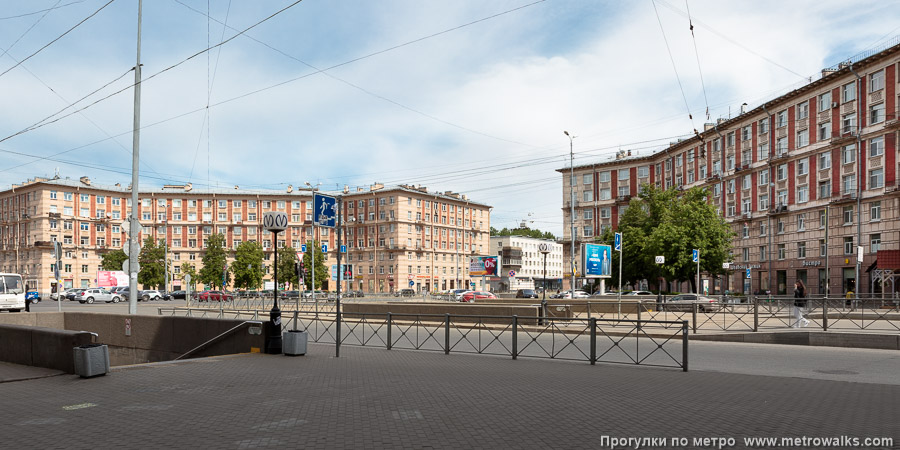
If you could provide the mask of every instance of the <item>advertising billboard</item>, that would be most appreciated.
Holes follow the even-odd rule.
[[[594,278],[609,278],[611,275],[611,267],[612,263],[611,258],[612,253],[610,245],[598,244],[584,244],[584,249],[583,253],[584,257],[584,273],[585,277]]]
[[[119,286],[127,286],[129,285],[127,273],[121,271],[97,271],[97,286],[105,288]]]
[[[498,276],[499,264],[499,256],[475,256],[473,257],[469,257],[469,276]]]

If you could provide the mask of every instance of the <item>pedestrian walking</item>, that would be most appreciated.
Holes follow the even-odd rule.
[[[807,327],[810,321],[803,316],[803,309],[805,309],[807,305],[805,287],[801,280],[797,280],[795,284],[794,294],[793,319],[792,328]]]

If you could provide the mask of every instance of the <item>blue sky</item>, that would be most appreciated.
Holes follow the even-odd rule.
[[[271,188],[321,183],[323,189],[399,183],[421,184],[438,191],[452,190],[493,206],[492,224],[499,228],[527,220],[532,227],[562,233],[562,179],[554,170],[569,165],[569,142],[562,130],[573,132],[576,165],[599,160],[621,148],[643,153],[655,150],[707,121],[732,114],[746,101],[751,107],[819,76],[820,70],[900,34],[900,10],[886,2],[808,1],[603,1],[466,0],[302,1],[221,46],[186,61],[188,57],[236,34],[294,2],[282,0],[145,0],[142,39],[141,182],[143,186],[191,182],[196,186]],[[0,140],[47,118],[106,84],[112,83],[78,104],[80,108],[119,90],[126,90],[59,121],[0,142],[0,186],[4,188],[34,176],[90,176],[96,183],[130,183],[133,67],[136,47],[137,0],[117,0],[0,78]],[[110,0],[0,0],[0,74],[40,49],[105,5]],[[687,108],[662,34],[667,39],[688,104]],[[695,27],[692,41],[686,6]]]

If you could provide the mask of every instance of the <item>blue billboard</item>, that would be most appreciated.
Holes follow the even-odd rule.
[[[611,276],[611,257],[612,253],[610,245],[596,244],[584,244],[584,277],[607,278]]]

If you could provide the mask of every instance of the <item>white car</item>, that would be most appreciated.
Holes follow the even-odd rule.
[[[97,301],[103,301],[109,303],[117,303],[121,301],[121,297],[117,294],[114,294],[103,288],[91,288],[89,289],[85,289],[80,293],[76,295],[76,300],[83,304],[86,303],[91,304]]]
[[[145,301],[152,301],[159,300],[164,298],[163,294],[156,290],[144,290],[140,292],[140,300]]]
[[[565,299],[585,299],[590,298],[589,294],[585,292],[580,290],[576,290],[573,295],[572,291],[567,291],[561,294],[560,298]]]

